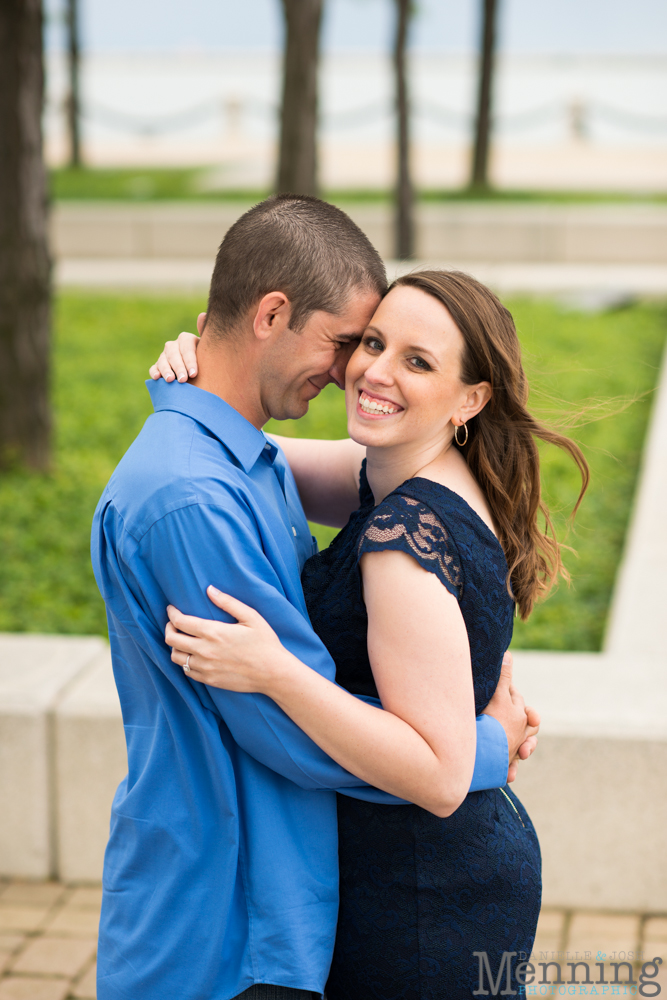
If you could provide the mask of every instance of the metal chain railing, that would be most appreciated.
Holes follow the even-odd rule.
[[[237,129],[243,117],[275,121],[279,112],[277,105],[253,99],[242,101],[236,98],[227,101],[211,99],[165,116],[138,116],[99,103],[85,102],[81,116],[89,122],[132,134],[149,136],[184,131],[215,119],[233,118]],[[651,116],[593,101],[587,104],[576,100],[567,104],[551,103],[511,114],[496,115],[492,126],[498,134],[528,133],[560,120],[579,136],[589,135],[599,121],[622,131],[652,135],[667,135],[667,117]],[[321,117],[321,126],[324,132],[361,128],[388,121],[394,116],[390,102],[379,102],[343,111],[324,113]],[[472,125],[472,115],[434,102],[416,100],[413,105],[413,117],[446,130],[468,134]],[[59,106],[52,102],[49,109],[57,112]]]

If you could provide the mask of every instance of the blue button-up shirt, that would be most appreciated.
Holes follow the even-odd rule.
[[[204,590],[211,583],[259,610],[294,655],[331,680],[335,675],[334,663],[310,626],[300,582],[302,564],[315,549],[291,472],[280,449],[220,398],[190,385],[148,382],[155,410],[115,471],[98,505],[93,525],[92,548],[95,576],[107,606],[111,650],[128,747],[128,774],[115,793],[105,862],[98,962],[98,1000],[227,1000],[257,982],[322,992],[334,943],[338,896],[336,791],[381,802],[399,801],[367,785],[331,760],[266,696],[222,691],[191,680],[173,663],[163,637],[168,603],[190,614],[230,620],[209,601]],[[473,788],[503,786],[507,771],[507,742],[501,726],[487,715],[478,721],[478,749]]]

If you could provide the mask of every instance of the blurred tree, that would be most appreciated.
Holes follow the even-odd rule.
[[[414,252],[414,193],[410,168],[410,111],[407,79],[406,56],[407,44],[410,21],[413,10],[412,0],[395,0],[396,8],[396,27],[394,47],[395,93],[396,122],[397,172],[395,195],[395,238],[396,256],[400,259],[410,258]]]
[[[42,152],[41,122],[43,103],[42,0],[0,0],[0,465],[19,460],[36,469],[46,468],[49,460],[50,414],[48,397],[50,324],[50,263],[47,240],[47,187]]]
[[[80,57],[79,20],[79,5],[78,0],[67,0],[66,21],[67,28],[68,48],[69,91],[67,99],[67,121],[68,125],[70,166],[78,168],[81,164],[80,125],[80,96],[79,79]]]
[[[282,0],[285,22],[285,40],[283,66],[283,83],[278,171],[276,186],[278,193],[317,195],[317,128],[318,106],[318,68],[323,0]]]
[[[470,188],[481,191],[488,190],[489,186],[488,168],[490,145],[491,121],[497,26],[498,0],[482,0],[478,86],[474,145],[470,183]]]

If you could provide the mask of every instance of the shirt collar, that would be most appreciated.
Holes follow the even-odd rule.
[[[197,421],[215,436],[234,456],[247,474],[251,471],[261,453],[265,451],[267,457],[272,463],[277,454],[277,447],[268,440],[262,431],[257,429],[236,410],[215,394],[186,383],[166,383],[163,379],[146,381],[147,386],[155,411],[169,410],[181,413]]]

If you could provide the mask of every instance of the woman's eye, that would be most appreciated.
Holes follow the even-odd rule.
[[[382,350],[384,345],[380,341],[375,338],[369,337],[365,342],[367,347],[373,350]]]
[[[421,370],[427,371],[430,370],[430,365],[422,358],[418,357],[414,357],[410,359],[413,365]]]

